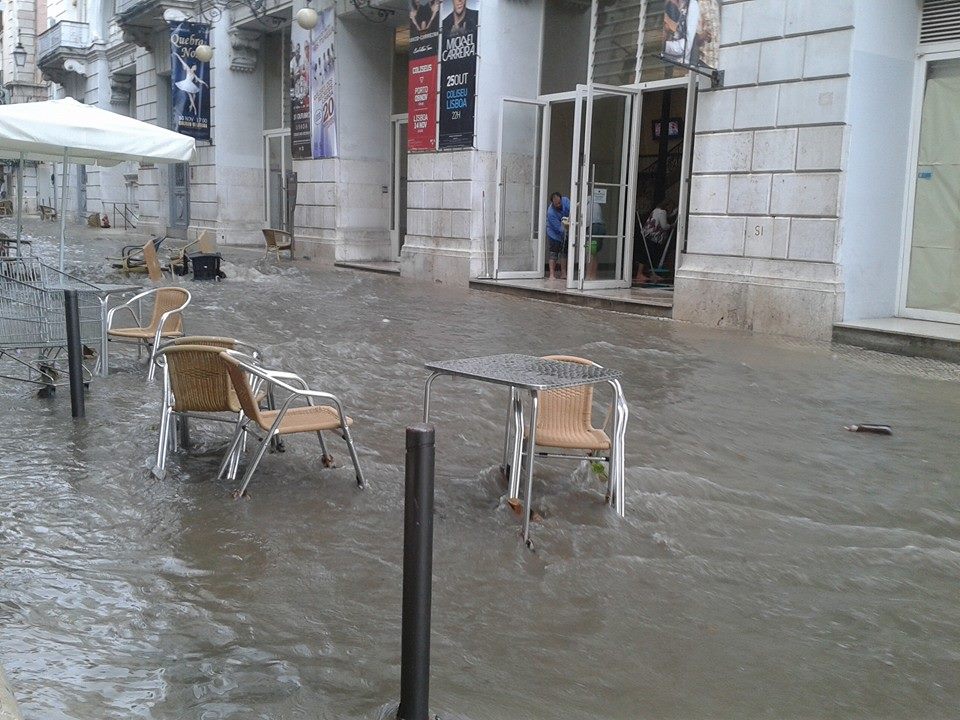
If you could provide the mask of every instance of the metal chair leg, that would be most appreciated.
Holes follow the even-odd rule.
[[[159,433],[158,446],[155,466],[152,471],[153,475],[159,479],[163,478],[165,474],[165,464],[169,447],[169,440],[167,436],[169,429],[171,418],[171,410],[165,403],[162,412]]]
[[[536,450],[536,430],[539,408],[539,399],[538,392],[534,390],[531,394],[531,409],[526,462],[527,460],[527,471],[526,488],[524,497],[523,530],[523,541],[529,548],[531,544],[529,537],[530,525],[530,517],[532,510],[532,494],[534,459]]]
[[[244,478],[240,487],[234,494],[234,497],[243,497],[252,477],[269,446],[269,441],[274,433],[272,430],[268,435],[261,439],[260,446],[245,474]]]
[[[333,457],[327,450],[321,431],[317,431],[317,435],[321,449],[322,455],[321,459],[323,467],[328,468],[333,466]]]
[[[365,489],[366,485],[360,466],[351,435],[350,436],[349,428],[344,425],[342,429],[344,439],[347,445],[349,453],[355,469],[357,484],[360,489]]]
[[[242,421],[238,421],[237,425],[228,450],[224,457],[217,474],[217,478],[220,479],[224,476],[224,471],[229,468],[228,479],[233,480],[239,462],[241,451],[239,447],[246,435],[245,426]]]
[[[512,462],[510,470],[510,478],[508,494],[511,499],[518,498],[520,490],[520,481],[522,469],[523,418],[523,410],[522,399],[519,393],[515,393],[512,411],[514,428],[512,456]]]
[[[514,402],[517,390],[511,386],[510,391],[507,415],[505,425],[503,455],[501,467],[501,472],[508,472],[508,449],[511,444],[511,432],[513,424],[514,414]]]

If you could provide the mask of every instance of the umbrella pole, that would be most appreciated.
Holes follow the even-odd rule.
[[[23,174],[24,152],[19,153],[19,161],[17,169],[17,193],[18,197],[17,212],[17,230],[16,234],[17,256],[21,256],[22,215],[24,190],[23,183]]]
[[[60,213],[60,237],[59,260],[59,271],[64,272],[65,254],[65,231],[66,211],[67,189],[67,181],[68,167],[67,163],[68,153],[67,148],[64,148],[62,176],[61,184]]]

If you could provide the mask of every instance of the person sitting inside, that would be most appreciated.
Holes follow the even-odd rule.
[[[641,240],[643,244],[644,253],[640,255],[635,248],[634,257],[639,261],[637,270],[634,280],[635,284],[659,283],[664,280],[653,272],[654,268],[646,265],[645,260],[652,261],[654,257],[659,257],[663,252],[663,247],[670,237],[671,231],[676,221],[677,210],[671,201],[664,198],[651,212],[648,218],[640,230]]]

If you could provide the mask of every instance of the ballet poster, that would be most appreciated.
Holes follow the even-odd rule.
[[[188,22],[171,22],[171,88],[172,126],[175,131],[192,137],[198,140],[210,140],[210,106],[209,63],[196,59],[197,46],[208,44],[209,27],[203,24]]]

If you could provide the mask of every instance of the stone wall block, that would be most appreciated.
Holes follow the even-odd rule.
[[[719,66],[725,70],[725,77],[724,81],[725,87],[731,87],[756,84],[758,77],[758,73],[760,53],[760,42],[752,44],[720,48],[719,57]]]
[[[785,171],[794,169],[796,156],[798,131],[796,128],[757,131],[754,136],[752,164],[752,171]]]
[[[780,85],[766,85],[755,87],[741,88],[737,89],[737,99],[734,125],[735,129],[775,127],[777,123],[777,117],[778,101],[780,89]]]
[[[722,130],[728,130],[733,127],[736,103],[737,89],[704,92],[699,96],[698,101],[696,121],[696,131],[701,132],[708,132]]]
[[[783,259],[788,256],[789,240],[792,219],[784,217],[775,217],[773,220],[773,237],[771,245],[771,253],[769,257]]]
[[[692,180],[689,208],[691,213],[701,214],[708,213],[723,213],[726,208],[730,179],[730,175],[695,175]]]
[[[791,225],[788,257],[791,259],[821,262],[833,262],[835,254],[838,221],[833,219],[793,218]]]
[[[753,175],[734,175],[730,177],[729,197],[727,211],[733,214],[766,214],[769,210],[771,190],[771,183],[772,175],[766,174],[757,174]]]
[[[813,0],[787,0],[785,19],[785,34],[790,35],[811,33],[841,28],[852,27],[854,22],[854,0],[830,0],[826,2],[817,2]]]
[[[808,216],[836,216],[838,212],[839,173],[806,173],[804,174],[778,174],[773,176],[773,182],[770,211],[775,215]]]
[[[467,209],[470,207],[470,196],[471,184],[467,181],[453,181],[449,182],[441,183],[442,189],[442,208],[454,210]]]
[[[781,86],[777,120],[779,126],[836,123],[844,122],[846,110],[846,96],[848,84],[848,78],[831,79],[788,83]]]
[[[802,170],[817,170],[840,169],[842,165],[843,137],[844,127],[839,125],[831,126],[799,128],[796,168]]]
[[[803,73],[804,78],[813,78],[826,76],[845,75],[850,73],[852,50],[853,30],[844,30],[836,32],[823,33],[807,36],[805,42]]]
[[[690,253],[697,253],[713,255],[743,255],[745,221],[745,217],[738,217],[703,215],[690,215],[687,246]]]
[[[734,4],[724,4],[721,9],[720,45],[728,45],[739,42],[740,38],[742,24],[743,6],[742,2]]]
[[[423,202],[423,207],[435,209],[442,207],[442,183],[436,182],[421,182]]]
[[[744,42],[782,36],[784,32],[785,18],[785,6],[782,0],[752,0],[743,4],[740,40]]]
[[[803,76],[805,42],[803,37],[797,37],[763,42],[761,46],[759,72],[758,76],[760,83],[799,79]]]
[[[712,173],[747,172],[750,168],[753,144],[753,134],[749,132],[737,132],[700,135],[696,139],[693,162],[694,173]]]

